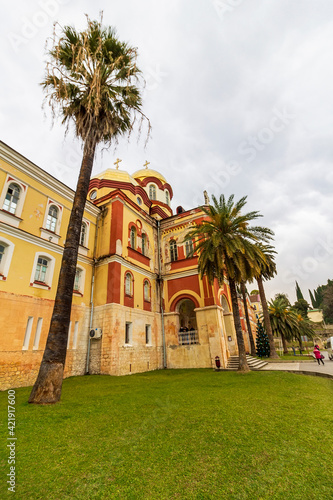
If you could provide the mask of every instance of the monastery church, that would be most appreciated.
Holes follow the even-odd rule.
[[[196,255],[191,256],[193,242],[184,240],[189,228],[206,217],[200,206],[187,210],[177,206],[175,215],[170,207],[174,191],[163,175],[146,164],[131,175],[120,168],[119,159],[109,169],[91,178],[81,231],[68,340],[65,376],[92,374],[124,375],[165,368],[212,368],[215,364],[215,357],[219,356],[222,367],[226,367],[229,357],[238,353],[228,284],[219,289],[218,284],[210,285],[205,277],[201,280],[198,274]],[[0,341],[0,389],[32,385],[36,378],[44,350],[52,312],[65,237],[74,195],[74,191],[5,144],[0,142],[0,319],[2,335]],[[240,307],[245,346],[249,352],[249,341],[243,317],[243,306],[240,301]],[[249,300],[248,308],[255,333],[256,314]]]

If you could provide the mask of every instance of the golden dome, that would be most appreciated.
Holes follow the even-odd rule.
[[[134,185],[138,185],[137,181],[127,172],[123,170],[112,169],[108,169],[98,174],[91,177],[91,179],[116,180],[114,181],[124,182],[128,182]]]
[[[163,175],[156,171],[156,170],[151,169],[147,168],[149,169],[143,168],[145,169],[141,169],[132,174],[133,179],[134,178],[138,178],[141,180],[148,177],[154,177],[160,180],[163,184],[167,182]]]

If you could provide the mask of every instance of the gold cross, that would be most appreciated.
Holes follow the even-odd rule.
[[[122,160],[118,158],[117,159],[114,163],[115,166],[116,164],[116,168],[118,171],[119,167],[119,164]]]
[[[148,169],[148,165],[151,163],[149,162],[147,160],[143,166],[147,167],[145,168]]]

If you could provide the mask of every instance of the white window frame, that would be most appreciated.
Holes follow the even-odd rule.
[[[170,205],[170,195],[168,190],[165,191],[165,197],[166,203],[169,207]]]
[[[46,289],[46,288],[50,289],[52,285],[55,263],[55,258],[49,254],[45,252],[37,252],[35,255],[32,271],[30,281],[30,286],[38,288]],[[44,283],[35,283],[35,274],[39,257],[47,259],[49,262],[47,267],[47,271]]]
[[[73,289],[74,294],[75,292],[81,294],[83,297],[84,292],[85,278],[85,269],[79,265],[77,265],[76,269],[76,273],[78,271],[80,272],[80,276],[79,280],[78,287],[79,288],[75,289],[75,281],[74,279]]]
[[[59,217],[59,208],[54,204],[50,204],[48,208],[48,212],[46,222],[45,228],[50,231],[52,232],[56,232],[57,224]],[[54,217],[54,214],[50,214],[51,209],[54,213],[54,210],[56,214]]]
[[[142,255],[147,255],[148,245],[148,239],[146,233],[142,233],[141,238],[141,245]]]
[[[21,221],[20,219],[22,212],[25,199],[28,188],[28,185],[13,177],[8,173],[3,187],[0,198],[0,220],[13,226],[18,227]],[[8,190],[10,184],[17,184],[20,188],[20,194],[18,202],[16,207],[15,214],[6,211],[3,207],[4,203]]]
[[[0,239],[0,244],[4,244],[2,245],[5,246],[5,250],[2,259],[0,263],[0,280],[1,280],[5,281],[7,278],[12,258],[15,246],[16,245],[9,240],[1,236]]]
[[[69,349],[71,335],[71,331],[72,321],[70,321],[68,329],[68,336],[67,345],[67,349]]]
[[[44,216],[43,226],[41,229],[41,237],[58,244],[60,237],[60,233],[62,217],[64,209],[63,206],[56,202],[49,197],[46,204],[46,208]],[[55,230],[53,231],[47,228],[47,223],[49,211],[51,206],[55,206],[58,210],[58,217],[56,223]]]

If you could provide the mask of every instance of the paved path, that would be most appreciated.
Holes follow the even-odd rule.
[[[263,370],[276,370],[289,371],[311,372],[315,374],[325,374],[333,376],[333,361],[328,360],[328,353],[324,351],[320,351],[325,355],[324,365],[320,364],[315,360],[307,362],[308,361],[296,362],[268,362],[266,366],[261,369]]]

